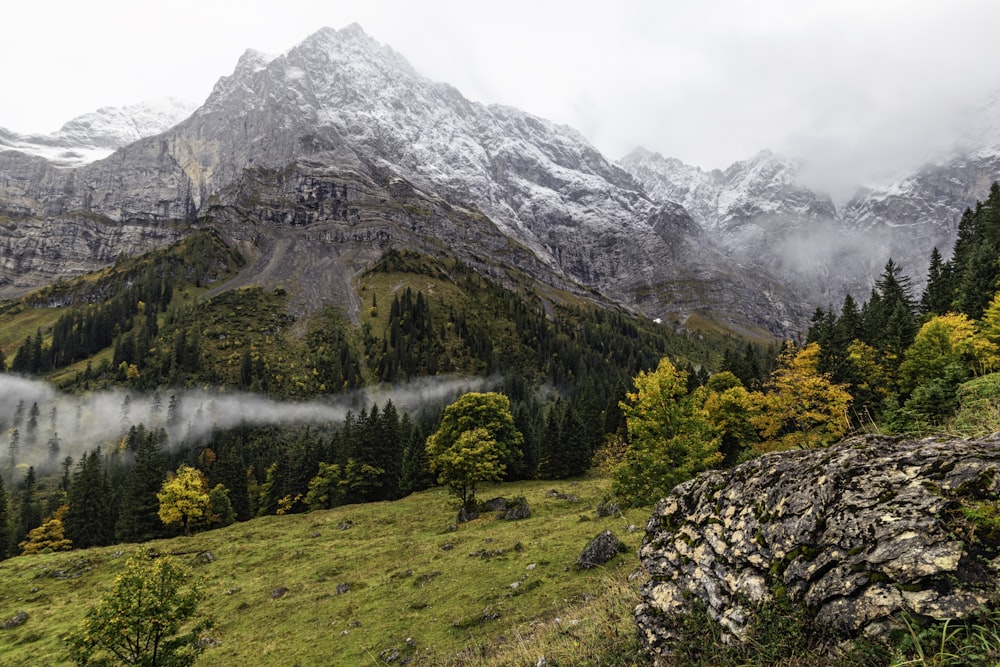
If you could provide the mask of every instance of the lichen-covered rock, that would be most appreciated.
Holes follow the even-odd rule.
[[[582,569],[588,569],[602,565],[609,561],[625,549],[624,544],[609,530],[605,530],[596,536],[588,545],[577,559],[576,566]]]
[[[928,439],[916,441],[877,436],[853,438],[826,449],[768,454],[731,470],[707,472],[677,487],[658,505],[649,522],[639,554],[648,576],[636,614],[642,640],[653,654],[668,650],[672,620],[689,611],[692,599],[704,601],[709,613],[734,640],[744,635],[753,608],[783,594],[815,611],[817,621],[849,634],[879,634],[903,611],[936,619],[964,617],[997,600],[997,578],[1000,573],[1000,434],[980,441]]]

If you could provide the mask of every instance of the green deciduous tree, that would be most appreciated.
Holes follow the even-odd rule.
[[[81,623],[68,637],[71,657],[80,665],[136,665],[144,667],[184,667],[192,665],[204,648],[199,642],[200,635],[211,625],[206,621],[196,621],[194,617],[203,594],[197,586],[186,586],[190,575],[169,556],[151,557],[143,551],[137,551],[127,561],[124,572],[117,577],[111,590],[104,594],[98,604],[90,609]]]
[[[343,504],[350,498],[365,496],[377,485],[384,472],[380,469],[349,458],[345,465],[319,463],[319,472],[309,482],[305,502],[311,510],[320,509],[328,509]]]
[[[450,447],[432,455],[431,465],[434,471],[438,473],[440,482],[447,485],[453,494],[460,498],[463,507],[473,504],[478,482],[501,481],[507,467],[501,462],[497,443],[485,428],[474,428],[462,432]]]
[[[628,441],[623,460],[614,470],[613,491],[624,502],[635,505],[649,504],[664,496],[677,484],[691,478],[697,473],[719,464],[723,457],[719,451],[720,437],[703,407],[707,390],[701,387],[689,394],[687,390],[687,374],[676,369],[669,359],[663,358],[653,372],[641,372],[634,378],[634,391],[628,393],[621,405],[627,423]]]
[[[440,483],[445,484],[462,500],[464,506],[473,502],[477,482],[501,480],[510,464],[520,459],[523,436],[515,426],[508,397],[495,392],[481,393],[466,393],[445,409],[440,428],[427,439],[427,454],[431,470],[437,474]]]

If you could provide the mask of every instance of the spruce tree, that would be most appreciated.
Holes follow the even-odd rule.
[[[2,560],[10,555],[10,524],[9,503],[7,493],[3,481],[2,476],[0,476],[0,560]]]
[[[951,310],[955,294],[954,285],[952,279],[951,265],[943,261],[938,248],[934,247],[931,254],[928,272],[927,284],[921,298],[921,313],[926,317],[945,314]]]
[[[71,540],[76,548],[84,548],[109,544],[113,541],[114,532],[113,513],[109,503],[110,489],[103,471],[100,448],[90,452],[85,452],[81,457],[71,481],[68,493],[68,501],[69,507],[64,517],[65,537]]]
[[[163,525],[158,516],[159,504],[156,494],[160,490],[164,477],[164,461],[160,451],[160,445],[166,437],[162,430],[147,432],[140,427],[139,430],[135,464],[129,472],[123,493],[121,507],[115,529],[115,536],[119,542],[143,542],[157,537],[163,534]]]
[[[18,514],[14,534],[14,540],[9,547],[22,541],[26,538],[29,531],[41,524],[42,517],[41,510],[37,497],[37,480],[34,467],[29,467],[18,493]]]

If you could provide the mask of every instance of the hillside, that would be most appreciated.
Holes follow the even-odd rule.
[[[536,636],[545,638],[543,649],[550,664],[579,664],[580,658],[613,648],[612,665],[638,656],[631,610],[637,591],[625,578],[639,567],[634,557],[642,531],[628,532],[627,525],[642,525],[649,512],[647,507],[600,519],[593,510],[609,490],[606,480],[590,479],[567,482],[527,482],[482,488],[481,498],[525,496],[533,515],[521,521],[503,521],[487,516],[450,531],[456,508],[443,489],[431,489],[395,502],[348,506],[305,514],[262,518],[189,537],[149,542],[143,548],[176,555],[208,592],[201,610],[216,621],[210,635],[217,643],[203,653],[198,665],[326,664],[331,665],[383,664],[393,650],[421,665],[498,664],[521,665],[538,661]],[[29,621],[15,629],[1,630],[0,665],[71,665],[60,636],[78,624],[96,596],[110,585],[132,547],[119,545],[73,552],[19,557],[0,562],[0,621],[25,610]],[[579,572],[572,564],[591,538],[608,528],[625,541],[630,550],[603,567]],[[549,493],[554,487],[570,498],[564,500]],[[344,583],[351,590],[337,594]]]

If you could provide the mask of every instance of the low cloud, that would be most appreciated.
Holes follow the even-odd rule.
[[[17,465],[39,465],[49,457],[49,443],[53,436],[58,438],[60,459],[70,456],[76,459],[85,451],[117,445],[132,426],[142,424],[148,429],[166,429],[171,446],[202,443],[215,429],[228,429],[241,425],[340,424],[348,414],[392,401],[400,412],[414,413],[427,406],[442,405],[469,391],[483,391],[496,383],[489,379],[453,376],[422,378],[405,384],[377,386],[303,402],[279,401],[251,393],[171,390],[154,393],[141,393],[112,390],[73,395],[60,392],[47,382],[0,373],[0,458],[6,467],[10,462],[12,440],[17,440]],[[28,428],[33,404],[38,406],[35,428]]]

